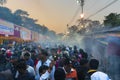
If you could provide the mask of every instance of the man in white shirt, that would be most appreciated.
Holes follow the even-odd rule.
[[[100,71],[98,71],[94,73],[91,75],[91,80],[110,80],[107,74]]]
[[[103,72],[99,71],[97,71],[99,65],[99,61],[96,59],[91,59],[89,63],[89,68],[90,68],[86,76],[85,80],[110,80],[107,74]]]
[[[39,55],[41,56],[39,57],[40,59],[37,64],[36,67],[36,80],[38,80],[40,77],[39,72],[39,68],[43,65],[48,66],[50,69],[51,65],[50,67],[51,61],[52,60],[48,59],[48,54],[45,50],[41,50],[41,53]],[[53,74],[53,76],[54,76],[54,75]]]

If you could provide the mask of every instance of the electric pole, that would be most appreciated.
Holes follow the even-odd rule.
[[[77,3],[79,3],[81,7],[81,11],[80,18],[80,24],[79,22],[78,27],[81,23],[81,28],[85,27],[84,26],[84,0],[77,0]]]

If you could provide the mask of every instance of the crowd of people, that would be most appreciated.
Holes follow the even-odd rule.
[[[99,60],[95,59],[91,59],[89,58],[87,53],[82,49],[78,49],[77,46],[72,47],[61,45],[54,47],[44,47],[44,48],[38,44],[30,42],[31,43],[20,43],[22,44],[15,43],[14,45],[10,46],[4,44],[0,45],[0,80],[110,80],[109,76],[105,73],[101,71],[98,70],[99,64]]]

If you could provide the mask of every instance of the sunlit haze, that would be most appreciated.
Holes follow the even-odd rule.
[[[3,6],[5,6],[12,10],[13,11],[18,10],[16,9],[21,9],[26,11],[31,15],[29,16],[35,19],[38,19],[38,22],[39,24],[47,26],[50,30],[53,30],[58,33],[65,33],[67,29],[67,24],[68,24],[72,25],[76,23],[76,20],[80,18],[81,8],[80,9],[78,14],[77,12],[77,15],[74,20],[72,20],[75,15],[75,14],[77,10],[80,6],[81,5],[77,3],[76,0],[9,0],[6,2],[8,3]],[[93,14],[111,2],[115,0],[85,0],[84,9],[84,15],[85,13],[84,17],[86,18],[90,16],[92,14]],[[94,16],[90,18],[90,19],[102,21],[104,19],[104,15],[105,16],[112,12],[119,13],[120,13],[120,8],[119,10],[120,4],[120,0],[118,0],[118,1],[102,11]]]

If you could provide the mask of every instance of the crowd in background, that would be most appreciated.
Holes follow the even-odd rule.
[[[11,46],[9,46],[5,44],[0,45],[0,80],[109,80],[109,79],[108,75],[100,71],[97,71],[99,65],[99,61],[96,59],[90,59],[87,53],[82,49],[78,49],[77,46],[70,47],[70,46],[61,45],[53,47],[43,47],[38,44],[30,42],[28,43],[24,43],[18,44],[20,43],[15,43]]]

